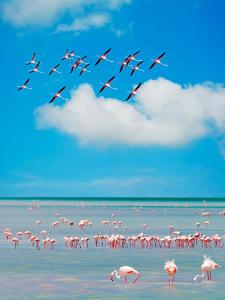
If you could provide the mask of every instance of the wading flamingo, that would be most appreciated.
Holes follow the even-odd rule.
[[[134,274],[137,275],[137,276],[133,282],[132,281],[133,285],[141,276],[140,272],[129,266],[124,266],[120,267],[119,271],[115,270],[112,273],[111,271],[110,278],[112,282],[114,279],[114,275],[118,279],[122,277],[124,277],[125,284],[127,284],[128,283],[127,278],[127,276]]]
[[[174,284],[174,278],[177,271],[177,267],[174,260],[170,261],[169,260],[165,263],[164,268],[168,275],[168,280],[169,286]]]
[[[205,274],[207,274],[207,278],[208,280],[212,280],[212,270],[216,269],[220,267],[220,265],[214,262],[209,256],[205,255],[204,256],[203,265],[202,263],[201,268],[202,274],[197,274],[194,278],[193,280],[195,281],[200,280],[204,278]]]

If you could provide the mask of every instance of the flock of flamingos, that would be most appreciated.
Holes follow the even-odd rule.
[[[139,234],[125,237],[125,235],[117,232],[122,230],[127,233],[128,227],[123,225],[123,221],[117,219],[116,214],[112,214],[112,218],[109,220],[103,220],[100,222],[103,230],[108,232],[113,230],[114,234],[106,234],[98,233],[92,237],[93,245],[95,247],[108,247],[112,249],[116,249],[133,247],[134,248],[174,248],[179,249],[190,248],[194,249],[200,247],[207,249],[212,247],[219,248],[223,248],[223,238],[218,233],[211,236],[204,235],[199,231],[194,234],[183,235],[183,234],[175,229],[173,225],[168,225],[168,236],[162,237],[155,235],[148,235],[143,232]],[[39,230],[42,224],[41,220],[36,220],[35,223],[39,233],[38,235],[28,230],[13,233],[11,229],[7,228],[2,230],[3,237],[13,245],[16,250],[22,243],[26,241],[37,250],[41,250],[54,249],[57,243],[56,239],[49,236],[47,230]],[[55,213],[54,217],[57,218],[50,226],[57,231],[61,227],[72,227],[77,226],[80,232],[93,225],[92,221],[85,219],[81,220],[77,223],[62,216],[58,213]],[[220,265],[216,263],[208,256],[204,255],[203,263],[201,266],[201,274],[196,275],[193,280],[196,281],[202,280],[206,275],[208,280],[212,280],[212,271],[220,267]],[[135,275],[134,283],[141,277],[141,273],[135,269],[129,266],[123,266],[118,270],[113,271],[110,275],[110,278],[113,282],[114,278],[124,278],[125,285],[128,281],[128,276]],[[88,248],[89,244],[90,238],[86,236],[80,237],[68,235],[63,237],[64,247],[69,248]],[[178,268],[177,267],[174,260],[169,260],[165,262],[164,268],[168,275],[168,281],[169,285],[174,285],[174,278]],[[206,221],[194,225],[198,229],[202,226],[209,226],[210,222]],[[207,211],[201,213],[203,217],[209,217],[211,213]],[[148,227],[147,224],[140,224],[145,233]],[[31,210],[40,207],[35,205],[34,205],[28,209]],[[218,215],[225,216],[225,211],[221,211]]]
[[[90,63],[86,62],[85,60],[88,56],[79,57],[81,56],[76,56],[73,50],[71,51],[66,50],[65,55],[61,59],[61,61],[65,61],[70,60],[77,58],[73,64],[69,73],[73,73],[75,69],[80,69],[79,76],[80,76],[85,72],[90,72],[89,69]],[[139,67],[142,65],[143,61],[136,58],[140,51],[136,51],[136,52],[125,57],[123,61],[119,62],[120,66],[119,73],[121,73],[125,67],[129,67],[132,69],[130,74],[130,78],[136,71],[140,71],[144,72],[145,71]],[[34,65],[33,69],[29,71],[30,74],[35,73],[44,73],[39,70],[41,62],[36,60],[36,53],[34,53],[30,61],[27,62],[26,65]],[[107,58],[112,49],[110,48],[104,52],[101,56],[97,55],[99,57],[95,64],[95,67],[103,61],[108,61],[106,62],[114,63],[114,61]],[[104,83],[98,93],[102,93],[106,88],[110,88],[117,91],[117,88],[111,86],[112,81],[114,80],[116,76],[113,76]],[[69,100],[61,96],[66,87],[66,86],[61,87],[54,95],[49,102],[50,103],[54,102],[58,98],[65,100]],[[162,63],[161,60],[167,52],[163,52],[162,54],[152,61],[152,63],[148,69],[152,69],[155,65],[160,64],[164,66],[168,66]],[[132,96],[136,95],[142,83],[140,82],[130,93],[124,101],[128,101]],[[31,87],[27,87],[30,81],[30,77],[20,86],[18,86],[18,90],[28,89],[32,89]],[[58,70],[60,66],[60,62],[50,69],[49,76],[55,73],[60,73]],[[137,65],[131,65],[131,62],[134,62],[137,61]]]

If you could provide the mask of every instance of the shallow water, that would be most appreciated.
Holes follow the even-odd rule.
[[[127,236],[144,232],[151,235],[165,236],[169,234],[168,225],[172,225],[183,234],[194,233],[199,230],[208,235],[219,233],[221,237],[225,235],[225,217],[218,216],[219,211],[225,210],[225,202],[189,202],[185,207],[184,203],[148,201],[120,202],[104,202],[57,201],[41,201],[35,203],[41,206],[30,211],[31,201],[9,201],[5,200],[0,202],[0,230],[9,227],[15,232],[29,230],[38,236],[41,230],[47,230],[51,238],[55,238],[57,242],[54,250],[35,250],[27,240],[21,240],[18,250],[14,250],[12,242],[5,240],[1,234],[0,241],[0,263],[1,269],[0,292],[0,300],[29,299],[52,299],[56,300],[67,299],[148,299],[168,299],[168,296],[175,300],[179,299],[225,299],[225,253],[223,248],[202,249],[199,245],[198,249],[161,249],[157,248],[149,249],[132,248],[114,249],[103,247],[96,248],[92,240],[92,236],[97,233],[121,233]],[[142,277],[135,285],[129,284],[125,286],[123,281],[109,281],[109,273],[123,265],[129,265],[142,272]],[[209,254],[222,267],[213,272],[213,282],[205,281],[194,283],[193,278],[200,270],[203,254]],[[50,224],[57,219],[54,215],[57,211],[61,216],[78,222],[82,219],[89,219],[93,222],[93,226],[80,231],[76,225],[72,228],[63,225],[54,230]],[[88,249],[70,249],[64,248],[63,239],[65,235],[90,236],[90,244]],[[178,269],[174,287],[167,287],[167,276],[163,268],[164,262],[168,259],[175,259]],[[111,219],[112,213],[116,213],[116,220],[123,220],[123,225],[116,231],[111,227],[105,227],[100,224],[100,220]],[[195,223],[205,221],[210,220],[209,227],[201,225],[200,229],[195,229]],[[201,216],[203,210],[210,211],[212,215],[206,219]],[[144,222],[149,226],[145,232],[141,226]],[[42,223],[38,228],[34,222],[40,219]],[[128,230],[124,232],[124,225],[128,226]]]

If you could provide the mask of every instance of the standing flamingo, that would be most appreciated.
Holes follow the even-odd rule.
[[[153,61],[153,62],[151,66],[148,68],[151,69],[157,64],[160,64],[164,66],[169,66],[167,65],[162,63],[161,61],[162,57],[167,53],[165,52],[164,52],[156,59],[151,61]]]
[[[165,263],[164,268],[164,270],[167,272],[168,276],[168,281],[169,285],[173,285],[174,283],[174,278],[178,268],[177,267],[174,260],[170,261],[169,260]]]
[[[40,60],[33,69],[28,72],[30,73],[39,72],[40,73],[44,73],[38,70],[40,69],[38,69],[40,65]]]
[[[80,77],[83,73],[84,72],[92,72],[86,69],[88,68],[90,64],[89,63],[85,65],[81,70],[79,75]]]
[[[114,80],[115,76],[114,76],[111,78],[105,83],[104,84],[100,90],[99,93],[100,93],[107,87],[111,88],[112,89],[116,90],[118,89],[113,87],[109,84]]]
[[[212,270],[213,270],[220,267],[220,265],[214,262],[209,256],[205,255],[204,256],[203,265],[202,263],[201,268],[202,274],[197,274],[194,278],[193,280],[196,281],[204,278],[205,274],[207,274],[207,278],[208,280],[212,280]]]
[[[31,87],[27,87],[28,83],[29,83],[30,79],[28,79],[22,84],[24,85],[18,86],[17,85],[18,89],[18,90],[27,89],[33,89]]]
[[[127,101],[133,96],[137,94],[137,92],[141,85],[141,84],[140,82],[136,88],[135,86],[135,88],[128,96],[125,101]]]
[[[127,278],[127,276],[134,274],[137,275],[137,276],[133,282],[132,281],[133,285],[141,276],[141,273],[133,268],[129,266],[124,266],[120,267],[119,271],[115,270],[112,273],[111,271],[110,278],[112,282],[114,279],[114,274],[118,280],[119,278],[124,277],[125,284],[127,284],[128,283]]]
[[[107,55],[111,50],[111,48],[108,49],[108,50],[104,52],[101,56],[98,55],[96,56],[100,58],[96,61],[95,65],[97,65],[103,60],[105,60],[111,62],[115,62],[106,58],[108,57],[106,57]]]
[[[36,54],[34,52],[33,55],[30,61],[26,62],[26,65],[35,64],[36,64],[35,58]]]
[[[144,70],[139,68],[139,67],[143,62],[144,61],[140,61],[137,65],[133,67],[134,66],[130,66],[133,68],[130,75],[131,77],[134,73],[135,72],[138,70],[144,72]]]
[[[61,94],[64,90],[66,87],[67,86],[65,86],[61,88],[52,98],[49,103],[53,103],[52,102],[56,100],[54,99],[60,98],[64,100],[68,100],[66,99],[61,96]]]
[[[58,73],[62,73],[58,71],[57,72],[57,68],[61,65],[59,64],[58,64],[54,67],[53,67],[49,73],[49,75],[50,75],[55,72]]]

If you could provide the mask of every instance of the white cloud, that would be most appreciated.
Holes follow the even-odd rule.
[[[221,85],[210,83],[192,85],[184,87],[163,78],[155,80],[149,80],[142,85],[136,98],[135,104],[131,104],[117,99],[98,97],[94,94],[92,87],[88,84],[80,85],[77,90],[72,91],[71,101],[62,106],[52,105],[47,104],[36,109],[35,113],[37,128],[41,129],[48,128],[54,128],[72,136],[79,140],[80,144],[94,144],[102,146],[113,144],[147,146],[157,145],[168,146],[174,146],[186,144],[193,140],[217,133],[221,134],[225,134],[225,88]]]
[[[131,0],[53,0],[7,0],[2,5],[2,15],[4,20],[8,22],[17,27],[36,26],[49,26],[54,24],[59,21],[61,17],[67,15],[73,18],[74,21],[72,22],[71,27],[74,23],[75,29],[78,25],[79,28],[78,22],[79,18],[83,18],[86,16],[85,9],[87,9],[89,13],[93,14],[100,13],[108,13],[119,8],[125,4],[130,4]],[[84,19],[81,19],[82,24]]]
[[[79,33],[82,31],[86,31],[90,29],[91,28],[99,28],[105,25],[110,22],[110,18],[109,14],[101,13],[94,13],[81,18],[77,18],[70,24],[59,24],[57,27],[56,32],[70,32],[70,31],[74,32]]]

